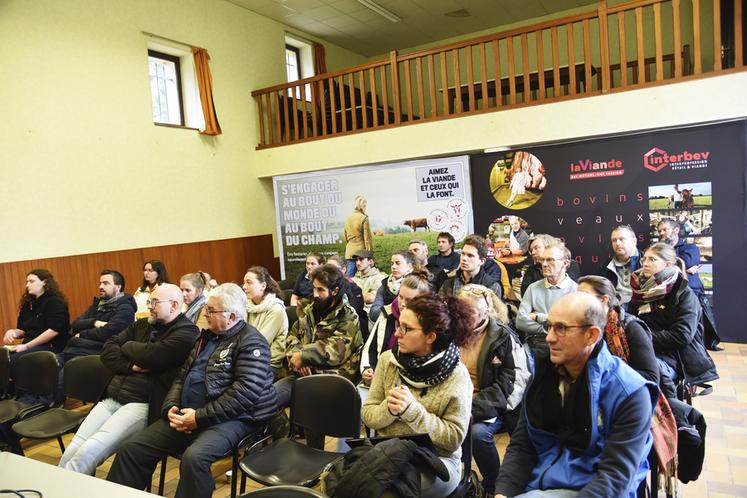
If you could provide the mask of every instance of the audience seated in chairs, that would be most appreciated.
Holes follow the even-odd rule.
[[[327,262],[335,266],[341,270],[344,274],[342,291],[347,297],[349,305],[355,310],[359,320],[359,325],[363,340],[369,336],[369,329],[368,325],[369,321],[367,312],[365,310],[365,304],[362,289],[355,283],[353,279],[345,274],[345,259],[337,253],[328,257]]]
[[[531,284],[544,278],[541,261],[543,252],[546,247],[560,240],[548,234],[535,234],[529,240],[529,252],[531,257],[527,259],[528,265],[521,282],[521,297],[525,294],[527,289]],[[571,258],[566,272],[571,279],[577,282],[580,275],[580,267],[576,261]]]
[[[392,303],[397,295],[403,278],[413,271],[415,262],[413,255],[409,251],[403,250],[398,250],[391,255],[390,275],[382,279],[374,300],[370,308],[369,317],[372,322],[376,322],[384,306]]]
[[[107,480],[143,490],[149,482],[157,464],[164,456],[181,453],[180,477],[175,496],[208,498],[213,494],[214,482],[211,472],[211,464],[224,455],[242,438],[263,428],[264,424],[277,410],[277,397],[272,384],[273,374],[270,367],[270,351],[267,342],[256,329],[245,322],[247,301],[244,291],[234,283],[221,284],[210,292],[207,305],[209,329],[202,332],[171,388],[162,407],[160,419],[129,440],[118,453]]]
[[[532,379],[527,389],[517,427],[512,434],[496,486],[497,496],[540,497],[549,490],[558,490],[558,496],[598,496],[634,497],[648,470],[647,458],[652,445],[651,422],[654,405],[658,397],[658,389],[618,358],[612,356],[602,338],[607,319],[600,301],[587,294],[574,292],[559,298],[550,308],[547,323],[547,342],[550,350],[535,350]]]
[[[282,367],[285,358],[286,340],[289,327],[289,322],[283,299],[283,293],[278,284],[270,275],[267,269],[261,266],[252,266],[247,271],[244,277],[243,289],[247,297],[247,323],[253,326],[263,335],[270,345],[271,357],[271,366],[276,375]]]
[[[501,461],[495,447],[494,435],[501,432],[511,432],[515,426],[519,408],[529,377],[526,352],[514,331],[507,326],[508,312],[506,305],[491,291],[484,286],[469,284],[461,288],[458,295],[475,308],[477,315],[475,328],[466,343],[460,347],[462,361],[469,371],[473,386],[471,435],[473,455],[483,479],[483,487],[488,497],[493,495]]]
[[[461,287],[469,283],[482,285],[488,288],[501,298],[503,294],[502,292],[501,273],[499,268],[495,274],[487,274],[486,269],[488,258],[488,248],[486,240],[481,236],[474,234],[466,237],[460,256],[460,265],[454,276],[446,279],[439,291],[441,295],[456,296]]]
[[[395,332],[401,312],[410,300],[418,296],[430,293],[432,289],[428,271],[419,268],[403,278],[397,296],[391,305],[386,305],[379,316],[362,350],[360,369],[363,377],[358,387],[359,393],[363,402],[365,402],[375,371],[380,355],[393,347],[396,343],[396,337]]]
[[[134,293],[133,296],[137,304],[136,319],[147,318],[150,312],[147,304],[150,298],[150,293],[158,286],[164,283],[172,283],[169,279],[165,264],[159,260],[154,259],[145,262],[143,266],[143,280],[141,284]]]
[[[322,254],[315,252],[311,252],[306,256],[305,265],[305,271],[299,275],[295,283],[291,296],[290,305],[293,306],[303,307],[311,301],[313,297],[313,287],[310,279],[310,275],[315,268],[325,263],[325,258]]]
[[[448,470],[449,480],[432,479],[424,481],[421,496],[439,498],[449,495],[457,486],[461,478],[461,445],[467,433],[470,417],[472,387],[467,369],[459,360],[459,346],[463,345],[474,329],[475,315],[471,306],[458,298],[447,297],[445,301],[434,293],[413,298],[402,311],[396,332],[397,344],[390,350],[383,353],[379,359],[368,397],[362,409],[363,422],[382,436],[412,435],[418,433],[428,433],[440,458]]]
[[[201,272],[187,274],[181,277],[179,286],[182,292],[184,303],[183,311],[186,317],[191,321],[196,324],[199,330],[207,329],[207,317],[205,313],[206,303],[207,299],[206,292],[208,277]]]
[[[152,422],[159,418],[160,408],[180,366],[184,363],[199,332],[196,326],[181,312],[183,303],[180,289],[171,283],[158,286],[150,295],[149,306],[151,313],[150,317],[139,320],[109,340],[101,351],[101,361],[114,375],[107,386],[105,399],[97,404],[82,423],[59,462],[59,466],[79,473],[92,474],[101,463],[117,451],[123,442],[146,427],[148,422]]]
[[[642,268],[634,272],[631,278],[633,294],[629,307],[630,311],[647,324],[651,331],[654,349],[659,366],[661,387],[666,398],[676,398],[675,382],[682,380],[689,386],[695,386],[715,380],[718,376],[715,365],[706,350],[702,342],[702,330],[701,309],[696,296],[688,286],[688,282],[677,266],[676,252],[670,245],[663,243],[655,243],[646,250],[642,259]]]

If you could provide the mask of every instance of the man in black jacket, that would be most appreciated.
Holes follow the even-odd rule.
[[[94,298],[92,305],[71,324],[71,336],[65,348],[58,356],[61,365],[74,357],[99,354],[105,342],[115,335],[119,333],[133,323],[137,306],[133,297],[125,292],[125,279],[117,270],[103,269],[100,274],[98,297]]]
[[[485,239],[478,235],[474,234],[469,236],[465,239],[460,258],[460,265],[455,276],[446,279],[438,292],[442,295],[457,295],[461,287],[469,283],[482,285],[490,289],[500,298],[502,297],[501,279],[499,270],[497,276],[488,275],[483,268],[487,259],[487,244]]]
[[[143,490],[149,482],[157,464],[164,456],[181,454],[180,477],[175,498],[192,497],[209,498],[215,488],[210,466],[244,437],[258,430],[277,410],[277,395],[273,386],[273,373],[270,367],[270,351],[268,343],[256,329],[245,322],[247,301],[244,291],[237,284],[229,283],[219,286],[211,291],[206,305],[209,329],[202,332],[166,397],[161,410],[161,418],[128,441],[118,453],[107,480]]]
[[[106,342],[101,352],[101,361],[114,374],[107,387],[106,398],[94,407],[82,424],[59,462],[59,466],[77,472],[88,474],[95,472],[96,467],[113,454],[126,439],[145,428],[148,422],[157,418],[163,400],[179,368],[184,362],[199,332],[196,326],[181,313],[183,302],[181,290],[173,284],[164,284],[153,290],[148,303],[152,316],[139,320]]]

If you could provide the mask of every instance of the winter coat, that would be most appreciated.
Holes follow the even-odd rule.
[[[270,367],[270,349],[266,339],[251,325],[245,324],[217,336],[218,345],[208,359],[205,371],[206,405],[196,410],[195,417],[198,428],[205,428],[232,420],[240,420],[246,422],[263,422],[272,417],[278,410],[277,394],[273,385],[274,375]],[[211,331],[203,330],[195,343],[191,353],[179,372],[162,406],[161,413],[164,418],[172,406],[181,406],[181,397],[185,379],[197,356],[202,343],[215,336]]]
[[[176,319],[166,326],[149,325],[147,318],[140,319],[105,343],[101,352],[101,362],[114,373],[107,388],[107,396],[123,404],[134,402],[149,402],[148,421],[152,422],[159,417],[161,404],[177,373],[179,368],[184,362],[199,332],[196,326],[181,313]],[[135,372],[131,369],[134,364],[149,372]]]
[[[94,298],[91,306],[71,324],[71,337],[68,342],[63,353],[70,356],[81,356],[99,354],[105,342],[115,335],[119,333],[134,322],[134,317],[137,305],[133,297],[128,294],[124,294],[115,300],[106,303],[99,308],[100,298]],[[101,327],[94,327],[95,321],[103,321],[108,323]]]
[[[357,252],[363,250],[373,251],[372,235],[368,215],[356,210],[347,217],[344,227],[344,239],[346,243],[345,254],[345,259],[353,259],[353,255]]]

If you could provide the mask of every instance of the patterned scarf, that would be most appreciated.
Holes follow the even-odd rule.
[[[387,279],[387,287],[391,294],[396,296],[398,294],[402,281],[404,277],[401,277],[397,279],[390,275]]]
[[[416,388],[423,389],[440,384],[449,377],[460,361],[459,349],[452,340],[446,349],[423,356],[418,356],[406,353],[400,353],[397,344],[392,350],[394,364],[399,370],[400,377],[407,383]]]
[[[614,309],[610,309],[608,313],[607,322],[605,329],[605,339],[609,349],[612,354],[621,358],[627,364],[630,353],[625,331],[623,327],[620,323],[620,317],[618,312]]]
[[[680,274],[679,268],[672,266],[663,269],[651,277],[644,277],[642,268],[632,273],[630,282],[632,290],[632,303],[637,306],[655,301],[667,295],[672,289]]]
[[[207,299],[204,294],[200,294],[196,299],[192,301],[185,311],[184,314],[191,322],[195,323],[200,312],[205,304]]]

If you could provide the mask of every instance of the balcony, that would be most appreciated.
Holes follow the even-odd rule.
[[[638,0],[610,7],[602,0],[594,10],[555,20],[403,55],[393,51],[388,59],[253,91],[258,110],[259,138],[257,149],[262,149],[369,131],[592,96],[696,79],[744,70],[744,0]]]

